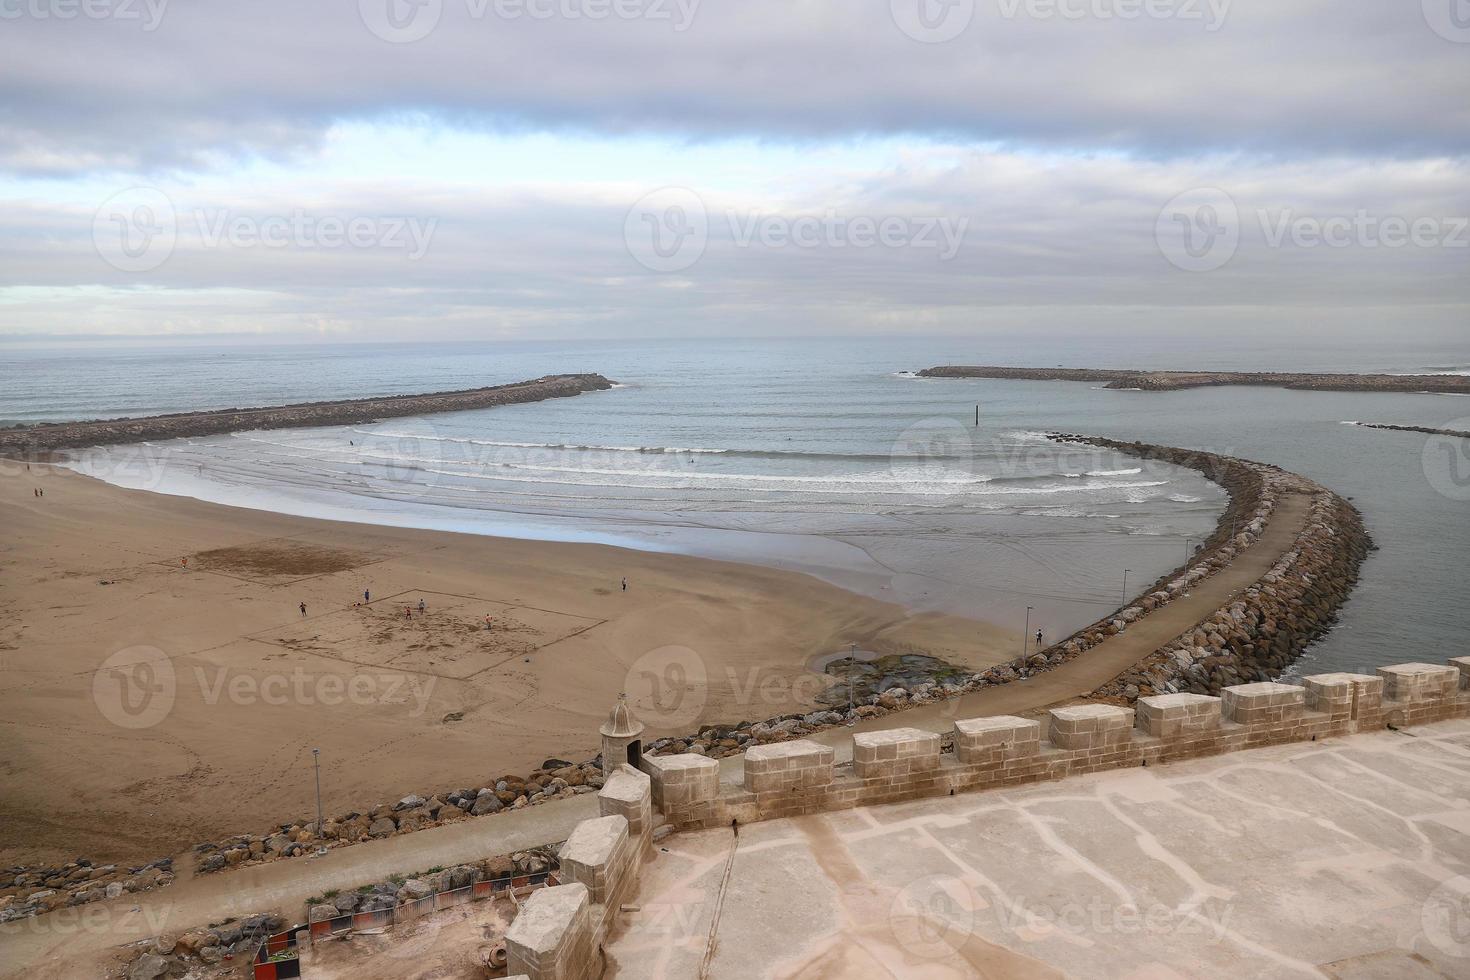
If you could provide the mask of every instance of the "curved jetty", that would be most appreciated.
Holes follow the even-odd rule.
[[[0,456],[33,456],[58,450],[100,445],[225,434],[238,431],[367,423],[379,419],[459,411],[579,395],[584,392],[610,389],[613,383],[599,374],[568,374],[497,386],[447,392],[306,403],[257,408],[237,408],[146,417],[42,424],[0,430]]]
[[[976,378],[1014,380],[1105,382],[1108,389],[1162,391],[1215,386],[1255,386],[1278,387],[1297,390],[1437,393],[1470,393],[1470,377],[1459,375],[1400,375],[1333,373],[1162,371],[1111,369],[1029,368],[989,366],[939,366],[917,372],[920,378]]]

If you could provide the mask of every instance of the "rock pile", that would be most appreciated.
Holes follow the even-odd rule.
[[[90,860],[80,858],[73,862],[58,866],[12,867],[0,872],[0,922],[31,916],[59,908],[77,906],[107,898],[115,898],[125,893],[142,892],[171,882],[174,878],[171,859],[165,859],[140,867],[126,868],[113,864],[94,865]]]
[[[487,787],[457,788],[424,796],[412,794],[394,803],[382,803],[366,811],[351,811],[326,820],[317,836],[314,819],[279,826],[269,834],[245,834],[194,846],[200,873],[306,855],[324,847],[333,847],[420,830],[506,810],[538,805],[556,799],[598,791],[605,780],[598,759],[574,764],[548,759],[541,769],[524,777],[504,774]]]
[[[142,954],[132,961],[126,973],[127,980],[158,980],[165,977],[180,977],[197,974],[197,965],[214,966],[228,960],[249,960],[264,939],[285,927],[285,919],[276,914],[257,914],[186,932],[177,936],[165,934],[148,941]]]
[[[449,868],[438,868],[408,876],[399,875],[349,892],[331,893],[308,901],[308,920],[313,923],[359,912],[386,910],[440,893],[466,888],[478,882],[499,880],[554,871],[560,868],[555,847],[547,846]]]
[[[612,382],[598,374],[552,375],[536,380],[469,390],[253,408],[238,408],[147,417],[41,424],[0,429],[0,455],[27,458],[63,449],[213,435],[236,431],[366,423],[386,418],[425,415],[530,402],[612,388]]]
[[[1230,492],[1231,502],[1215,533],[1187,567],[1160,580],[1141,601],[1061,642],[1060,647],[1066,660],[1181,595],[1198,582],[1221,570],[1259,537],[1282,495],[1292,493],[1310,496],[1308,519],[1294,544],[1259,582],[1187,633],[1159,649],[1143,663],[1094,693],[1134,701],[1138,696],[1182,692],[1217,695],[1222,687],[1276,677],[1329,629],[1356,582],[1361,563],[1373,546],[1359,512],[1347,501],[1313,481],[1272,466],[1214,454],[1090,437],[1054,435],[1057,440],[1085,443],[1198,469]]]

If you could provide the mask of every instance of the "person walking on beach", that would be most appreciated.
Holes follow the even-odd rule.
[[[484,618],[485,627],[487,631],[493,629],[492,620],[490,614],[486,614]]]
[[[299,603],[300,612],[304,618],[307,614],[307,609],[306,605],[303,601]]]
[[[370,603],[370,590],[365,589],[363,593],[363,599],[364,603]]]
[[[1035,637],[1038,650],[1043,646],[1043,633],[1042,629],[1038,628]]]
[[[626,577],[621,578],[621,590],[625,593],[628,589],[628,582]]]
[[[426,611],[426,604],[424,599],[420,598],[418,602],[418,609],[420,616],[424,615]]]

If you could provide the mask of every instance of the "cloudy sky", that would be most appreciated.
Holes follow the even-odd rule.
[[[1079,330],[1162,333],[1225,329],[1281,335],[1464,337],[1470,314],[1470,0],[534,0],[0,0],[0,337],[248,334],[361,340]]]

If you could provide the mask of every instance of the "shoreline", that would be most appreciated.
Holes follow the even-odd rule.
[[[555,375],[503,385],[454,391],[169,414],[144,417],[46,423],[0,430],[0,455],[37,459],[60,450],[270,429],[359,424],[389,418],[436,414],[539,401],[550,398],[575,396],[586,392],[612,389],[614,383],[598,374]]]
[[[1444,393],[1470,394],[1470,377],[1459,375],[1403,375],[1299,372],[1169,371],[1121,369],[1028,368],[992,366],[939,366],[915,372],[917,377],[932,379],[972,379],[1105,382],[1104,388],[1116,390],[1169,391],[1222,386],[1261,386],[1300,390],[1356,392]]]
[[[120,488],[58,466],[0,467],[0,518],[6,527],[6,593],[0,597],[1,744],[15,765],[1,809],[3,864],[71,858],[143,862],[248,828],[299,818],[313,811],[309,748],[322,747],[324,788],[330,809],[402,796],[401,787],[441,782],[465,785],[499,773],[525,774],[557,754],[591,757],[610,704],[644,676],[639,663],[660,649],[688,650],[709,678],[698,718],[731,721],[811,708],[808,662],[850,645],[896,655],[917,648],[976,670],[1005,659],[1020,639],[1016,632],[964,617],[911,610],[781,569],[656,552],[308,519]],[[97,667],[116,652],[142,646],[162,650],[178,681],[178,694],[167,717],[150,727],[129,730],[108,720],[93,701]],[[395,675],[433,685],[424,698],[322,707],[264,703],[260,681],[299,672],[321,681]],[[676,714],[657,724],[655,691],[642,691],[651,735],[685,730]],[[422,595],[431,621],[394,621]],[[221,681],[247,685],[255,700],[239,704]],[[493,613],[498,627],[481,643],[482,618]],[[354,605],[368,587],[372,605]]]
[[[1199,470],[1227,490],[1231,499],[1213,534],[1182,567],[1161,577],[1114,614],[1033,655],[971,674],[943,665],[951,674],[946,682],[890,689],[859,700],[855,709],[778,715],[738,725],[702,725],[697,735],[655,737],[660,726],[649,731],[648,754],[692,751],[717,758],[738,754],[750,746],[822,734],[855,723],[866,729],[883,716],[928,704],[940,709],[989,695],[1012,696],[1054,687],[1091,647],[1107,643],[1111,660],[1139,644],[1121,633],[1176,600],[1189,600],[1191,587],[1231,569],[1235,560],[1265,541],[1268,524],[1282,510],[1297,512],[1290,525],[1302,525],[1279,558],[1272,550],[1270,571],[1215,613],[1148,654],[1139,647],[1117,679],[1094,690],[1090,698],[1131,703],[1142,695],[1180,691],[1216,694],[1221,686],[1275,676],[1328,628],[1355,581],[1357,566],[1371,544],[1354,507],[1319,485],[1278,468],[1197,451],[1052,432],[1053,441],[1098,445],[1138,457],[1160,459]],[[396,805],[378,804],[367,817],[354,810],[330,819],[325,839],[318,842],[306,820],[298,820],[281,835],[236,833],[195,846],[186,863],[199,873],[302,856],[313,841],[337,847],[548,802],[596,789],[599,772],[594,761],[564,763],[559,752],[529,776],[505,775],[481,789],[424,790],[429,797],[410,795]],[[155,862],[143,888],[167,885],[173,878],[171,863]],[[1068,670],[1024,690],[1014,684],[1068,665]],[[1269,621],[1271,647],[1256,651],[1257,626]],[[98,886],[82,886],[89,902],[101,896]],[[62,894],[62,904],[72,904],[73,895]]]

